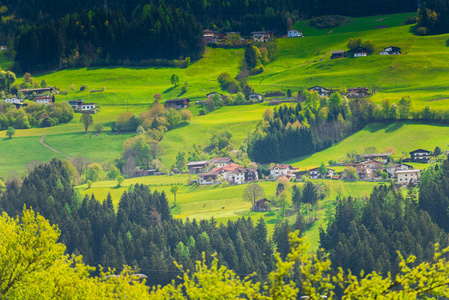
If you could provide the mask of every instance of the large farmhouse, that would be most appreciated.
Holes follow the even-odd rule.
[[[285,176],[288,178],[293,177],[291,178],[295,178],[296,177],[294,173],[296,172],[297,168],[290,166],[292,165],[284,164],[277,164],[273,166],[272,166],[269,168],[270,172],[270,177],[274,179],[276,179],[280,177]]]
[[[347,97],[350,98],[362,98],[369,97],[368,88],[369,87],[358,87],[356,88],[348,88],[347,91]]]
[[[410,151],[411,156],[411,160],[412,162],[425,163],[429,163],[430,161],[431,153],[432,152],[424,149],[418,149],[411,152]]]
[[[40,95],[47,92],[53,94],[58,94],[58,91],[53,87],[47,87],[49,88],[44,88],[26,89],[21,89],[20,92],[22,92],[25,98],[31,97],[34,95]]]
[[[384,51],[382,51],[381,50],[380,55],[399,55],[403,52],[401,52],[401,48],[393,46],[389,46],[389,47],[384,48]]]
[[[181,98],[179,99],[174,99],[166,100],[164,106],[167,109],[171,108],[178,109],[188,108],[189,106],[190,99],[186,98]]]

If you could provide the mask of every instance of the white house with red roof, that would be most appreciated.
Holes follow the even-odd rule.
[[[276,179],[280,177],[285,176],[288,178],[294,178],[296,177],[294,173],[295,172],[297,171],[297,168],[290,166],[292,165],[284,164],[277,164],[273,166],[270,166],[269,171],[270,169],[270,177],[274,179]]]

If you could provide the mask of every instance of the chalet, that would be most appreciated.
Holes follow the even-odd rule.
[[[383,163],[379,161],[373,160],[369,160],[361,163],[349,164],[346,166],[353,166],[357,171],[357,176],[361,179],[372,179],[377,177],[377,173],[376,175],[377,170],[382,169],[383,165]],[[346,171],[343,175],[343,178],[347,178]]]
[[[280,177],[285,176],[288,178],[295,178],[295,174],[294,173],[296,172],[297,168],[290,166],[292,165],[284,164],[277,164],[273,166],[270,166],[269,171],[270,169],[270,176],[271,178],[276,179]]]
[[[315,168],[310,170],[309,169],[309,173],[310,179],[317,179],[322,178],[322,177],[318,170],[320,168]],[[326,173],[325,177],[331,177],[331,179],[334,175],[334,170],[332,169],[327,169],[327,175]]]
[[[288,30],[287,34],[288,38],[298,37],[302,37],[303,36],[301,31],[296,30],[294,29],[290,29],[292,30]]]
[[[422,149],[418,149],[411,152],[410,153],[411,157],[410,161],[414,162],[425,163],[429,163],[430,161],[431,151],[426,150]]]
[[[198,183],[201,185],[210,185],[217,184],[219,183],[218,178],[218,173],[214,172],[208,172],[206,173],[199,173],[198,176]]]
[[[186,98],[183,98],[179,99],[174,99],[166,100],[164,105],[166,109],[172,108],[177,109],[179,109],[188,108],[189,106],[190,99]]]
[[[354,57],[360,57],[367,56],[368,54],[367,49],[363,47],[359,46],[353,49],[353,53]]]
[[[53,94],[58,94],[58,91],[53,87],[47,87],[49,88],[44,88],[26,89],[21,89],[20,92],[22,92],[25,98],[27,98],[33,96],[34,94],[39,95],[40,95],[47,92]]]
[[[6,103],[19,104],[21,104],[23,103],[23,100],[19,98],[15,97],[11,97],[13,98],[7,98],[2,100]]]
[[[209,162],[210,161],[194,161],[187,163],[187,165],[189,173],[193,173],[194,174],[198,173],[206,168]]]
[[[358,87],[356,88],[348,88],[347,91],[347,97],[350,98],[362,98],[369,97],[368,87]]]
[[[391,178],[395,177],[395,173],[398,171],[408,170],[415,169],[411,166],[406,164],[397,164],[389,166],[388,165],[385,169],[385,172],[388,173],[389,177]]]
[[[48,95],[44,96],[39,96],[35,97],[33,101],[36,103],[43,105],[52,105],[55,101],[54,96],[52,95]]]
[[[206,44],[216,43],[218,42],[219,32],[217,31],[215,31],[207,29],[203,31],[203,36],[205,45]]]
[[[400,55],[401,53],[401,48],[393,46],[389,46],[389,47],[384,48],[384,51],[382,51],[381,50],[380,55]]]
[[[334,59],[344,58],[345,56],[345,51],[343,50],[335,50],[337,51],[332,51],[331,53],[331,57],[329,58]]]
[[[0,46],[0,51],[6,51],[7,50],[7,46],[3,45]]]
[[[83,111],[90,111],[95,112],[96,107],[95,103],[83,103],[82,105],[81,103],[80,110]]]
[[[256,32],[251,32],[252,40],[256,42],[266,42],[269,38],[273,36],[273,34],[272,32],[262,31],[254,31]]]
[[[419,181],[421,169],[412,169],[410,170],[404,170],[396,171],[395,174],[396,178],[397,176],[397,180],[398,184],[407,184],[410,182],[415,183]]]
[[[269,203],[271,203],[271,201],[265,198],[263,198],[261,199],[256,201],[256,202],[252,209],[254,211],[270,211],[271,209]]]
[[[217,157],[219,158],[214,158],[211,160],[209,162],[210,165],[215,165],[217,167],[224,167],[222,166],[228,165],[234,163],[234,161],[229,157]]]
[[[263,95],[257,93],[253,93],[249,95],[249,99],[255,102],[261,102],[263,99]]]
[[[71,106],[75,112],[79,110],[81,110],[81,106],[84,102],[84,100],[69,100],[68,102]]]
[[[307,89],[311,92],[317,92],[320,98],[327,96],[328,96],[329,90],[321,86],[314,86]]]
[[[361,154],[357,156],[359,159],[368,160],[378,160],[382,162],[383,164],[387,164],[389,161],[389,156],[393,154],[389,152],[390,153],[381,153],[365,154]]]

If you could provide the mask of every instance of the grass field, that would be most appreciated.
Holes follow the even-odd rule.
[[[242,199],[243,191],[247,185],[232,186],[224,188],[220,186],[205,186],[189,187],[187,184],[189,178],[188,175],[175,175],[171,176],[157,176],[143,177],[125,180],[121,187],[117,188],[115,181],[94,182],[90,189],[85,184],[76,188],[84,195],[94,194],[97,200],[103,201],[110,192],[115,207],[117,208],[121,195],[127,190],[129,186],[137,183],[142,184],[149,185],[151,190],[164,191],[169,199],[169,205],[172,209],[172,214],[177,218],[186,219],[184,218],[208,219],[213,217],[219,222],[226,222],[229,220],[235,220],[240,217],[251,217],[256,220],[262,217],[267,223],[270,234],[274,231],[274,226],[280,219],[276,210],[269,212],[254,212],[250,211],[250,203]],[[306,238],[310,240],[314,249],[318,246],[319,238],[319,226],[326,227],[326,222],[324,218],[324,211],[326,206],[335,204],[333,200],[325,199],[317,215],[319,219],[307,233]],[[356,197],[364,196],[371,191],[374,186],[379,185],[379,183],[358,182],[342,182],[344,195],[350,195]],[[260,182],[259,184],[263,187],[267,198],[274,197],[276,189],[276,182]],[[180,188],[177,195],[177,205],[173,208],[173,196],[170,192],[171,184],[180,184]],[[295,221],[295,216],[293,215],[287,218],[291,224]],[[333,190],[330,199],[335,199],[337,193]],[[333,185],[338,184],[333,181]]]
[[[319,152],[307,157],[303,157],[288,161],[293,165],[302,169],[309,169],[319,166],[323,161],[326,165],[329,160],[338,160],[350,152],[355,151],[359,153],[363,153],[364,149],[371,146],[376,147],[379,152],[383,152],[388,147],[394,147],[398,154],[405,152],[409,155],[408,152],[421,148],[433,151],[437,145],[443,150],[449,149],[449,127],[443,126],[426,125],[407,122],[399,122],[391,124],[376,124],[370,125],[339,143],[323,151]],[[429,166],[426,164],[415,164],[416,168]]]
[[[184,69],[163,67],[143,68],[119,67],[71,69],[38,75],[34,78],[40,82],[43,78],[51,85],[56,86],[62,90],[69,90],[68,95],[57,95],[57,101],[77,99],[84,99],[88,101],[103,104],[117,104],[121,105],[132,104],[143,104],[153,102],[153,94],[160,93],[163,100],[181,97],[204,99],[209,92],[220,89],[217,80],[218,75],[223,72],[228,72],[232,76],[236,76],[238,72],[238,66],[243,56],[243,49],[237,49],[229,50],[208,48],[205,53],[204,58],[191,64],[188,68]],[[179,85],[175,87],[170,83],[171,74],[177,74],[180,79]],[[188,90],[186,94],[181,95],[181,88],[184,82],[188,82]],[[103,87],[107,88],[104,92],[90,93],[91,88],[99,89]],[[82,92],[78,91],[81,85],[88,85],[87,89]],[[74,84],[75,91],[70,91],[70,86]]]

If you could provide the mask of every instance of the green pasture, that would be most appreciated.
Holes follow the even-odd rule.
[[[404,25],[404,21],[410,16],[416,16],[416,12],[411,13],[394,14],[386,15],[378,15],[369,17],[353,18],[349,18],[345,23],[338,27],[325,29],[318,29],[313,27],[309,25],[309,20],[300,21],[292,27],[302,32],[304,36],[309,37],[309,36],[326,35],[333,35],[341,33],[356,32],[361,31],[374,30],[376,26],[388,26],[389,28]]]
[[[67,95],[60,94],[56,97],[56,101],[80,99],[99,104],[114,104],[119,105],[152,103],[153,95],[157,93],[161,94],[163,100],[182,97],[186,97],[198,99],[204,99],[207,93],[214,91],[221,91],[217,79],[218,75],[223,72],[227,72],[233,76],[238,75],[238,66],[243,56],[243,49],[226,50],[222,49],[207,49],[202,60],[193,63],[186,69],[163,67],[114,67],[70,69],[42,74],[32,74],[40,82],[43,78],[51,85],[57,86],[62,91],[68,91]],[[171,84],[170,79],[173,73],[179,76],[180,82],[176,87]],[[186,81],[188,85],[188,91],[182,95],[181,88]],[[101,92],[89,93],[93,89],[98,90],[105,86],[105,91]],[[81,85],[87,85],[87,90],[80,92],[79,90]],[[73,83],[74,90],[69,89]]]
[[[13,63],[13,61],[8,58],[5,53],[6,52],[0,52],[0,66],[2,70],[9,70]]]
[[[445,41],[449,39],[449,34],[421,37],[410,33],[412,26],[408,25],[384,29],[297,38],[288,38],[278,39],[279,53],[277,60],[267,65],[264,72],[256,76],[251,76],[249,82],[260,92],[271,90],[276,88],[284,90],[290,89],[295,92],[316,85],[335,88],[365,86],[376,90],[373,100],[379,103],[384,99],[388,99],[392,102],[398,102],[402,96],[411,95],[415,109],[420,109],[428,106],[438,109],[446,108],[449,103],[449,91],[447,87],[449,64],[449,52]],[[365,40],[370,39],[375,43],[375,50],[373,54],[366,57],[354,58],[330,59],[331,52],[335,50],[348,50],[346,46],[349,39],[361,37]],[[377,54],[384,48],[391,45],[401,47],[404,54],[396,56],[381,56]]]
[[[188,186],[189,175],[183,175],[142,177],[125,180],[120,188],[117,187],[117,181],[94,182],[90,189],[85,184],[77,187],[83,196],[94,194],[97,200],[102,201],[110,194],[116,209],[124,191],[136,183],[148,185],[151,190],[165,191],[173,214],[176,218],[185,219],[208,219],[213,217],[219,222],[225,222],[242,217],[251,217],[255,220],[263,217],[267,223],[270,233],[274,231],[274,226],[280,219],[277,208],[270,212],[250,212],[250,203],[242,199],[242,194],[247,185],[242,185],[223,187],[219,185],[209,186]],[[360,197],[368,195],[374,186],[380,183],[356,182],[332,181],[332,190],[330,199],[323,200],[317,215],[318,220],[306,234],[307,239],[311,241],[312,247],[316,249],[319,241],[319,226],[325,227],[327,223],[324,216],[325,208],[330,205],[334,206],[337,194],[336,185],[341,184],[343,188],[343,195],[347,196]],[[268,199],[275,196],[276,188],[276,182],[265,181],[259,183],[263,188]],[[180,186],[177,196],[177,205],[173,206],[173,196],[169,190],[174,183]],[[295,221],[295,215],[291,215],[287,218],[291,224]],[[291,197],[291,190],[288,195]]]
[[[379,152],[384,152],[387,147],[395,147],[397,154],[404,152],[408,153],[411,151],[421,148],[432,151],[438,146],[443,150],[449,149],[449,127],[445,126],[417,124],[410,122],[398,122],[391,124],[375,124],[367,126],[362,130],[356,133],[327,149],[309,156],[290,160],[289,163],[301,169],[309,169],[319,166],[323,161],[326,165],[329,160],[339,160],[345,157],[347,153],[354,151],[358,153],[362,153],[366,147],[376,147]],[[414,164],[414,168],[425,168],[429,164]]]

